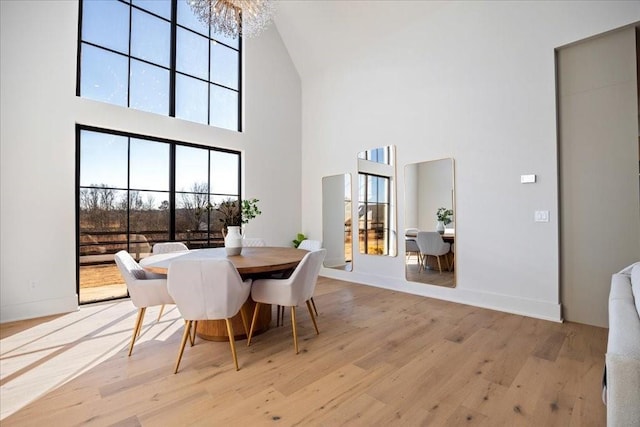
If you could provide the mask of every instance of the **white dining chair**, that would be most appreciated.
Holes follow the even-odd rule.
[[[161,242],[153,245],[152,252],[153,255],[168,253],[184,251],[189,251],[188,247],[182,242]],[[157,321],[160,321],[165,307],[165,305],[162,305],[159,312]]]
[[[177,373],[187,340],[191,335],[190,330],[197,327],[197,322],[201,320],[225,320],[232,354],[236,370],[239,370],[235,345],[234,333],[231,319],[240,311],[244,328],[247,334],[247,318],[242,308],[251,291],[251,279],[243,280],[231,261],[224,259],[212,259],[208,260],[177,260],[171,263],[168,273],[168,290],[186,323],[175,367],[174,373]]]
[[[309,301],[313,294],[321,266],[326,254],[326,249],[321,249],[306,254],[288,279],[258,279],[253,282],[251,293],[255,306],[247,342],[249,347],[259,310],[260,304],[275,304],[291,308],[291,320],[295,352],[298,354],[298,347],[296,323],[296,306],[306,304],[316,332],[319,333],[315,317],[311,308]]]
[[[189,250],[185,244],[181,242],[160,242],[162,243],[157,243],[153,245],[152,252],[154,254],[159,254],[175,252],[181,251],[185,251]]]
[[[242,246],[245,247],[265,247],[266,245],[266,241],[262,238],[243,238],[242,241]]]
[[[301,249],[311,251],[321,250],[322,246],[322,242],[318,240],[309,239],[305,239],[298,245],[298,249]],[[316,316],[318,316],[318,312],[316,307],[315,302],[312,295],[310,300],[314,311]],[[279,311],[282,307],[282,313],[278,312],[282,323],[284,322],[284,307],[278,306]]]
[[[308,239],[306,239],[299,243],[298,249],[302,249],[310,251],[314,251],[318,250],[322,248],[322,242],[318,240]]]
[[[136,339],[139,335],[147,307],[174,303],[173,299],[167,291],[167,281],[165,276],[148,272],[141,267],[127,251],[122,250],[115,254],[114,258],[117,266],[121,274],[125,281],[129,295],[134,306],[138,308],[138,315],[134,328],[129,350],[128,356],[131,356]]]
[[[450,250],[450,244],[444,241],[438,232],[431,232],[419,231],[416,240],[422,256],[422,261],[421,265],[424,269],[429,256],[436,256],[438,264],[439,272],[442,273],[442,269],[440,257],[447,254]],[[445,256],[445,260],[448,268],[448,262]]]

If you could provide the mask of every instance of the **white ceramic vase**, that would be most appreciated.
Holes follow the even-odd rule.
[[[243,231],[240,226],[228,226],[226,236],[224,233],[224,228],[223,230],[224,240],[227,256],[233,256],[240,255],[242,250],[243,244],[243,237],[244,239]]]

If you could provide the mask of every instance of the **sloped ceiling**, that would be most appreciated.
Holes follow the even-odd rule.
[[[437,12],[447,6],[445,2],[408,0],[375,1],[355,0],[278,0],[276,4],[275,24],[302,79],[312,73],[321,71],[327,66],[348,60],[351,56],[361,54],[368,50],[375,49],[378,43],[383,43],[390,33],[402,31],[408,26],[417,25],[429,15]]]

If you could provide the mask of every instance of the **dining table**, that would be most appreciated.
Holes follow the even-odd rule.
[[[243,279],[268,277],[276,274],[285,275],[291,272],[299,263],[308,251],[290,247],[243,247],[240,255],[228,256],[225,248],[206,248],[151,255],[142,259],[139,264],[146,270],[158,274],[167,274],[173,261],[180,260],[194,260],[227,259],[234,265]],[[229,341],[225,320],[207,320],[198,322],[196,334],[203,339],[214,341]],[[271,304],[261,304],[256,323],[254,334],[264,332],[269,329],[272,315]],[[255,304],[250,295],[242,308],[248,316],[250,323]],[[232,318],[233,331],[244,331],[244,327],[240,313]],[[246,339],[246,333],[233,335],[236,340]]]

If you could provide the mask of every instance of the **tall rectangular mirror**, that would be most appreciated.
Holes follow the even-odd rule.
[[[403,234],[405,245],[405,268],[406,280],[428,284],[452,287],[456,285],[455,271],[456,267],[455,254],[455,194],[454,161],[450,158],[405,165],[405,229]]]
[[[386,146],[363,151],[358,154],[358,182],[359,186],[358,199],[358,230],[359,250],[361,254],[393,256],[397,255],[396,206],[395,146]]]
[[[325,176],[322,181],[323,236],[323,246],[327,251],[324,262],[325,267],[348,271],[352,271],[352,227],[351,174]]]

